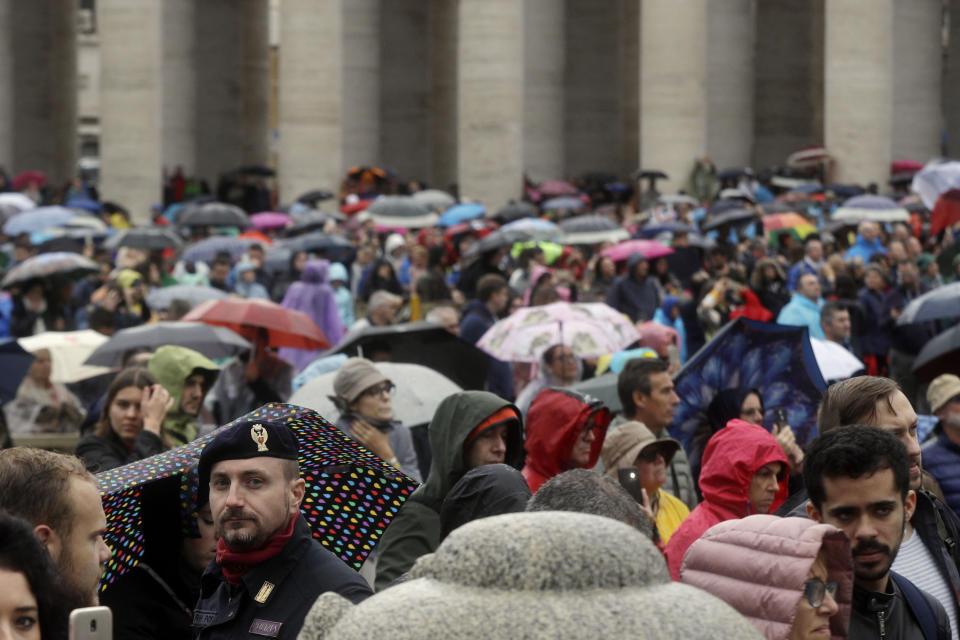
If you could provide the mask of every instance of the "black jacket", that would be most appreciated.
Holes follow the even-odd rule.
[[[196,637],[191,625],[193,614],[192,607],[198,595],[180,582],[166,581],[148,564],[142,562],[119,578],[100,597],[101,604],[110,607],[113,613],[114,639],[119,640],[191,640]]]
[[[203,574],[200,598],[194,610],[193,626],[198,632],[198,640],[224,640],[268,635],[283,640],[295,640],[314,601],[324,592],[333,591],[357,604],[373,593],[363,578],[315,541],[304,518],[299,515],[291,538],[279,554],[252,569],[243,576],[241,585],[233,586],[225,581],[220,567],[214,560]]]
[[[94,473],[114,468],[158,454],[164,451],[164,446],[160,437],[153,432],[142,430],[138,435],[134,443],[133,449],[129,451],[117,437],[102,438],[94,434],[89,434],[83,437],[77,444],[75,454],[82,459],[87,469]]]
[[[912,609],[908,600],[904,595],[901,585],[906,579],[891,572],[886,593],[869,592],[855,585],[854,589],[848,638],[853,639],[862,639],[875,638],[883,640],[947,640],[951,638],[950,623],[943,606],[930,595],[918,590],[926,602],[936,620],[937,632],[936,638],[927,638],[923,633],[919,615]]]

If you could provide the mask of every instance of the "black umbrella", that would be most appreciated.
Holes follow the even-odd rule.
[[[735,167],[731,168],[727,168],[717,173],[716,177],[721,180],[730,180],[753,175],[753,173],[751,169],[747,167]]]
[[[701,230],[706,231],[720,227],[729,224],[747,223],[756,217],[756,211],[745,209],[730,209],[712,217],[705,223],[701,225]]]
[[[163,287],[152,290],[146,297],[147,304],[151,309],[160,310],[168,309],[172,301],[177,299],[187,301],[192,307],[211,299],[220,299],[229,297],[229,293],[213,287],[198,285],[176,285]]]
[[[897,325],[902,325],[933,320],[939,320],[960,317],[960,281],[940,286],[912,300],[904,309],[897,320]]]
[[[534,239],[534,236],[525,231],[511,229],[507,230],[499,229],[485,236],[471,246],[463,257],[474,257],[487,252],[510,246],[519,242],[525,242]]]
[[[417,322],[378,327],[369,327],[349,336],[345,341],[323,355],[341,353],[351,356],[362,356],[370,359],[420,364],[443,374],[465,389],[484,389],[490,357],[475,346],[450,333],[436,324],[428,322]]]
[[[249,226],[249,220],[247,214],[237,206],[221,202],[208,202],[208,203],[188,205],[178,216],[177,224],[183,226],[229,226],[244,227]]]
[[[946,373],[956,374],[960,373],[960,324],[939,334],[926,343],[918,355],[913,366],[913,371],[921,382],[928,382],[940,375]]]
[[[634,180],[648,179],[652,180],[661,179],[667,179],[670,177],[661,170],[652,169],[650,170],[637,170],[632,176]]]
[[[344,237],[337,235],[330,235],[318,232],[313,232],[283,241],[281,247],[296,252],[302,251],[315,254],[335,262],[350,262],[356,253],[356,248]]]
[[[210,358],[224,358],[234,356],[251,348],[250,343],[238,334],[227,328],[214,326],[199,322],[172,322],[162,321],[125,329],[119,331],[90,355],[84,364],[116,367],[122,365],[125,354],[132,349],[145,347],[154,350],[165,345],[175,345],[190,348]]]
[[[116,235],[109,238],[104,244],[105,248],[114,249],[121,247],[128,247],[152,250],[171,248],[179,250],[183,245],[182,240],[169,229],[161,227],[140,227],[122,231]]]
[[[319,201],[329,200],[335,197],[333,193],[329,191],[320,189],[314,189],[306,192],[297,197],[296,201],[308,204],[312,204]]]
[[[294,222],[283,230],[284,236],[289,237],[296,236],[305,233],[323,228],[329,220],[343,221],[347,218],[342,214],[338,212],[312,211],[306,213],[293,215]]]
[[[8,272],[0,285],[5,288],[34,280],[48,281],[53,278],[72,279],[78,279],[90,274],[100,272],[100,266],[95,262],[77,253],[61,252],[53,252],[37,255],[29,258],[19,264]]]
[[[529,202],[520,202],[511,202],[499,210],[492,217],[504,223],[523,218],[538,216],[538,211],[536,207]]]
[[[561,244],[593,244],[601,242],[615,242],[629,237],[629,232],[608,217],[600,215],[582,215],[563,220],[559,224],[563,232],[560,240]]]

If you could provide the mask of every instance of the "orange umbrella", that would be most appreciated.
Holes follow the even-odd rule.
[[[321,330],[308,315],[302,312],[289,309],[270,301],[259,299],[228,298],[203,302],[183,317],[183,321],[197,321],[212,325],[227,327],[253,343],[262,329],[267,332],[267,347],[291,347],[312,350],[329,348],[331,345]]]
[[[271,245],[273,244],[273,240],[258,230],[250,230],[238,235],[238,237],[253,240],[262,244]]]

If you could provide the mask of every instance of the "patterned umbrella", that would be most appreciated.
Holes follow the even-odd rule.
[[[578,303],[558,302],[549,305],[525,308],[494,324],[478,341],[477,346],[499,360],[517,362],[538,362],[544,351],[553,345],[564,344],[570,346],[577,358],[595,357],[619,351],[640,339],[640,333],[626,317],[604,303]]]
[[[352,440],[314,411],[290,404],[267,404],[223,427],[225,429],[240,421],[259,420],[285,421],[295,433],[299,444],[300,475],[306,481],[306,492],[301,511],[318,541],[354,569],[359,569],[417,483]],[[216,436],[218,430],[186,445],[146,459],[97,474],[108,526],[103,537],[113,552],[103,575],[101,590],[105,589],[119,577],[137,565],[144,552],[144,539],[140,499],[142,487],[148,483],[176,476],[180,478],[182,511],[195,521],[197,509],[197,477],[194,468],[204,446]]]
[[[4,288],[34,280],[44,280],[55,277],[70,279],[79,279],[89,274],[99,272],[100,268],[97,263],[79,254],[67,252],[53,252],[37,255],[29,258],[9,271],[0,284]]]

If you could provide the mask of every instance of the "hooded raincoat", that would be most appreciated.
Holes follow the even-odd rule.
[[[281,304],[285,308],[306,313],[313,321],[332,345],[338,344],[345,334],[346,330],[341,320],[334,292],[328,281],[330,266],[329,260],[308,260],[304,267],[300,281],[291,284],[284,297]],[[319,355],[320,350],[310,350],[287,347],[281,347],[278,351],[278,356],[291,363],[298,373]]]
[[[654,277],[648,274],[641,279],[635,278],[634,273],[636,265],[642,260],[647,260],[641,253],[633,253],[626,260],[626,273],[616,279],[607,293],[606,300],[607,304],[630,317],[633,322],[642,322],[653,319],[655,313],[660,304],[660,292]]]
[[[186,412],[181,408],[181,400],[186,380],[195,373],[201,373],[205,379],[204,387],[207,392],[212,388],[220,372],[219,366],[198,352],[188,348],[174,345],[163,345],[152,355],[148,363],[148,370],[168,392],[174,401],[173,407],[167,413],[163,424],[164,444],[171,449],[193,441],[198,435],[199,427],[197,416]]]
[[[731,421],[711,438],[706,447],[699,482],[703,500],[674,533],[665,551],[670,573],[674,580],[679,580],[681,564],[688,548],[708,529],[719,522],[746,517],[756,513],[749,501],[749,489],[755,472],[769,463],[782,462],[783,469],[778,478],[779,487],[769,511],[773,513],[785,500],[788,494],[789,463],[782,449],[773,436],[762,427],[737,419]]]
[[[514,405],[491,393],[482,391],[466,391],[449,396],[441,402],[428,428],[432,459],[429,475],[424,483],[408,499],[386,531],[379,546],[380,550],[375,586],[378,591],[385,588],[411,568],[418,557],[434,551],[439,546],[441,533],[440,511],[443,501],[451,489],[468,471],[465,460],[464,445],[476,428],[488,418],[503,409],[510,408],[516,412],[517,420],[508,428],[507,447],[505,462],[518,467],[522,453],[522,433],[520,413]]]
[[[550,388],[539,393],[530,407],[525,446],[527,453],[523,474],[533,494],[549,479],[571,468],[570,457],[574,446],[588,420],[593,417],[594,439],[591,446],[589,461],[584,468],[592,468],[597,464],[611,418],[610,411],[597,399],[571,390]]]

